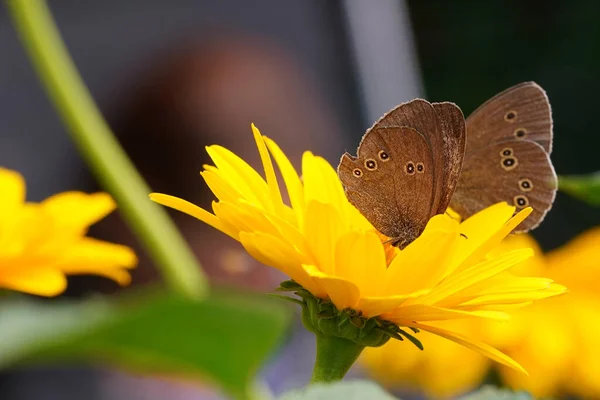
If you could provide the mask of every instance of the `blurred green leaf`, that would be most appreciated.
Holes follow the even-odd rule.
[[[261,364],[279,341],[287,324],[289,311],[282,305],[268,298],[228,292],[213,293],[208,299],[200,301],[173,294],[154,291],[129,295],[116,301],[97,299],[77,303],[57,301],[50,304],[21,300],[0,302],[0,368],[6,368],[15,364],[64,361],[113,364],[137,372],[174,375],[194,379],[201,377],[211,380],[233,395],[245,397],[251,381]]]
[[[485,386],[477,391],[462,397],[458,400],[531,400],[532,396],[524,392],[514,392],[510,390],[497,388],[493,386]]]
[[[354,381],[344,381],[328,384],[324,383],[314,384],[304,389],[291,391],[282,395],[278,400],[328,400],[332,399],[359,400],[367,399],[372,400],[399,400],[385,391],[373,382],[357,380]]]
[[[559,189],[568,194],[595,206],[600,206],[600,171],[592,174],[586,175],[559,176]]]

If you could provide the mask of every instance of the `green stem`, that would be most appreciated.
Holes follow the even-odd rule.
[[[317,346],[316,359],[311,383],[340,381],[343,378],[361,353],[365,347],[343,338],[316,334]]]
[[[186,295],[197,297],[205,294],[208,286],[198,262],[164,210],[154,204],[148,199],[149,189],[132,164],[105,122],[77,71],[62,40],[46,3],[42,0],[8,0],[7,4],[25,47],[42,83],[64,122],[68,127],[72,138],[100,182],[115,198],[123,215],[147,249],[170,287]]]

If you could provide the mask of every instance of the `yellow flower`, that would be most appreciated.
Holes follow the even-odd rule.
[[[490,255],[527,247],[534,250],[535,256],[511,268],[510,273],[521,276],[539,276],[544,275],[569,288],[569,295],[556,297],[513,312],[511,322],[500,324],[495,322],[479,320],[466,320],[455,323],[453,328],[463,333],[477,334],[486,341],[515,359],[527,369],[529,376],[525,376],[507,368],[501,368],[499,372],[503,381],[514,389],[525,389],[538,398],[560,396],[566,393],[586,398],[600,398],[600,344],[597,339],[600,335],[600,294],[598,290],[600,283],[600,226],[581,235],[566,245],[545,255],[530,235],[518,235],[507,237]],[[363,365],[374,377],[389,386],[403,386],[408,383],[424,391],[432,398],[452,397],[475,387],[483,380],[492,365],[480,356],[475,357],[457,346],[451,346],[426,337],[422,337],[423,344],[430,351],[417,354],[411,349],[399,349],[394,342],[379,348],[365,350],[362,359]],[[451,370],[460,371],[458,380],[455,374],[447,373]]]
[[[52,196],[40,203],[25,202],[25,184],[21,175],[13,171],[0,168],[0,250],[0,288],[14,290],[44,296],[56,296],[65,290],[67,283],[65,275],[90,274],[108,277],[122,285],[129,284],[131,277],[126,269],[133,268],[138,262],[131,248],[93,239],[85,236],[89,226],[105,216],[115,208],[115,203],[109,195],[100,193],[90,195],[78,192],[66,192]]]
[[[176,197],[157,193],[150,195],[154,201],[186,213],[199,219],[239,241],[249,253],[259,261],[282,271],[317,298],[330,300],[338,310],[351,309],[368,318],[375,317],[402,326],[427,331],[475,350],[493,359],[522,371],[516,362],[490,346],[438,326],[439,321],[469,318],[507,319],[506,309],[563,292],[564,288],[545,278],[518,278],[503,272],[532,255],[531,249],[516,250],[488,259],[484,256],[531,212],[530,207],[513,216],[514,208],[503,203],[492,206],[460,224],[445,214],[433,217],[422,235],[402,251],[386,245],[368,221],[347,200],[336,172],[324,159],[305,151],[302,160],[302,180],[276,143],[264,136],[253,126],[254,135],[264,168],[266,179],[231,151],[215,144],[206,148],[216,166],[205,165],[201,175],[218,199],[212,206],[214,214]],[[271,157],[275,160],[285,184],[291,204],[284,203]]]

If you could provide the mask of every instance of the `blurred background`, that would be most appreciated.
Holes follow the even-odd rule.
[[[52,0],[48,1],[65,41],[87,85],[119,139],[154,191],[172,194],[207,207],[212,199],[198,173],[209,160],[203,146],[219,143],[257,165],[259,161],[250,130],[251,121],[280,144],[298,168],[304,149],[326,157],[335,166],[344,150],[353,152],[365,129],[391,107],[416,97],[457,103],[467,115],[481,103],[506,88],[523,81],[534,80],[546,90],[553,108],[555,138],[552,159],[558,174],[584,174],[599,170],[596,97],[600,89],[600,24],[600,2],[577,0],[566,2],[545,0],[474,2],[367,0],[262,0],[247,2],[241,0],[164,2],[159,0],[131,1]],[[62,190],[100,190],[77,153],[32,70],[4,7],[0,7],[0,165],[22,172],[28,183],[28,199],[37,201]],[[59,367],[0,373],[0,399],[192,399],[216,396],[208,389],[99,369]],[[277,286],[282,277],[256,263],[234,242],[189,217],[171,213],[215,282],[265,291]],[[559,193],[552,211],[534,234],[545,251],[556,248],[577,234],[600,223],[600,211]],[[305,384],[313,365],[313,337],[297,333],[265,369],[264,375],[275,393]],[[134,271],[134,284],[156,281],[156,272],[116,213],[93,229],[94,235],[136,247],[142,256],[140,267]],[[100,292],[110,293],[118,289],[103,279],[72,278],[66,296],[78,297]]]

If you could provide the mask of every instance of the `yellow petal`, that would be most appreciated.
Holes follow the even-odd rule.
[[[189,215],[198,219],[228,235],[237,240],[237,233],[233,231],[220,221],[216,216],[201,208],[185,200],[169,195],[157,193],[153,193],[149,195],[151,200]]]
[[[317,281],[327,294],[339,311],[348,308],[355,308],[360,297],[360,292],[357,286],[350,281],[340,278],[331,276],[324,273],[314,266],[310,265],[303,265],[304,270],[316,281]]]
[[[207,146],[206,150],[218,169],[227,179],[228,183],[234,187],[247,199],[255,203],[261,204],[266,209],[272,209],[272,205],[270,197],[268,185],[258,173],[254,169],[238,156],[227,149],[217,145]]]
[[[269,220],[265,216],[263,212],[253,213],[245,208],[239,203],[235,204],[228,201],[220,201],[218,202],[213,202],[212,206],[214,214],[224,226],[228,230],[251,232],[256,230],[271,234],[277,235],[277,230]]]
[[[338,177],[336,172],[328,162],[322,158],[315,156],[310,152],[304,152],[302,160],[302,170],[304,183],[305,203],[307,204],[315,200],[322,203],[330,204],[336,209],[342,212],[341,216],[346,222],[349,217],[345,214],[349,203],[345,195],[341,182]]]
[[[476,237],[487,231],[492,232],[506,223],[514,213],[515,207],[509,205],[505,202],[500,202],[484,209],[478,212],[465,220],[460,224],[461,232],[468,236],[472,236]]]
[[[285,183],[292,207],[297,216],[297,222],[301,230],[304,220],[304,209],[305,205],[304,200],[304,191],[302,183],[295,169],[289,160],[274,141],[267,137],[263,136],[265,142],[270,152],[273,156],[277,164]]]
[[[306,238],[312,254],[323,272],[333,275],[335,246],[343,232],[344,222],[337,209],[329,204],[325,204],[311,199],[307,204],[306,220],[304,226],[305,230],[304,234]]]
[[[546,259],[549,266],[549,272],[555,281],[565,284],[568,288],[590,291],[593,293],[597,292],[598,286],[598,277],[600,277],[600,241],[600,227],[596,227],[585,232],[579,235],[565,245],[547,254]]]
[[[539,290],[525,291],[513,293],[509,293],[490,295],[482,295],[467,301],[461,303],[462,307],[467,308],[471,306],[475,306],[478,308],[481,306],[507,304],[520,304],[550,297],[566,293],[567,290],[564,286],[556,284],[551,284],[545,289]]]
[[[455,298],[461,297],[460,303],[465,302],[477,297],[491,295],[501,295],[541,290],[547,290],[553,281],[547,278],[529,277],[517,277],[508,272],[504,272],[484,281],[475,284],[454,295]]]
[[[116,207],[116,204],[110,195],[106,193],[102,193],[88,194],[80,192],[64,192],[52,196],[40,203],[41,207],[49,214],[55,217],[55,221],[59,223],[61,227],[76,229],[84,229],[97,222],[113,211]]]
[[[90,271],[102,269],[105,265],[118,266],[124,268],[132,268],[136,266],[138,261],[134,251],[129,247],[87,237],[84,237],[74,245],[66,249],[56,264],[60,269],[68,274],[78,273],[81,271]]]
[[[532,212],[532,208],[529,207],[522,210],[513,217],[509,219],[498,229],[487,228],[474,235],[469,229],[462,232],[467,235],[468,239],[461,242],[465,245],[459,249],[453,264],[458,270],[468,267],[482,258],[491,250],[496,246],[511,232]],[[507,211],[511,211],[512,207],[504,208],[503,213],[495,213],[494,218],[490,218],[490,225],[495,226],[502,218],[502,214],[506,215]],[[476,216],[477,214],[465,221],[461,226],[461,231],[465,223]],[[469,249],[465,252],[465,247]],[[493,232],[490,236],[489,232]]]
[[[506,321],[510,318],[505,312],[493,311],[466,311],[439,307],[422,304],[414,304],[412,305],[405,305],[397,308],[388,314],[385,314],[384,318],[402,325],[409,325],[414,321],[422,322],[423,321],[440,321],[467,318],[486,318]]]
[[[532,256],[533,252],[529,249],[521,249],[512,251],[492,259],[480,263],[470,267],[454,275],[450,276],[438,286],[432,290],[430,294],[419,300],[425,304],[434,304],[441,301],[440,305],[450,307],[450,303],[456,301],[452,296],[458,293],[462,290],[474,284],[494,276],[502,272],[528,257]]]
[[[129,273],[126,269],[134,268],[137,264],[138,260],[133,250],[125,246],[97,240],[90,238],[83,238],[76,244],[65,250],[60,259],[56,262],[55,266],[68,275],[92,275],[103,276],[113,280],[123,286],[128,285],[131,281],[131,277]]]
[[[456,243],[459,239],[458,233],[454,231],[431,231],[426,235],[422,236],[410,244],[393,259],[387,271],[388,279],[387,294],[405,294],[432,287],[440,281],[447,273],[448,261],[452,258]]]
[[[518,363],[508,356],[487,344],[465,337],[464,335],[428,325],[418,324],[412,325],[412,326],[448,339],[480,353],[489,358],[500,363],[523,373],[527,375],[527,371]]]
[[[256,126],[252,122],[251,126],[255,140],[263,166],[265,173],[267,183],[269,190],[274,212],[279,213],[282,208],[283,203],[279,187],[271,159],[263,138]]]
[[[335,247],[335,268],[330,274],[350,281],[361,287],[361,296],[374,296],[382,293],[382,289],[387,286],[386,269],[386,260],[384,250],[378,237],[375,233],[368,232],[364,233],[356,232],[350,232],[339,239]]]
[[[204,165],[205,170],[199,173],[205,182],[214,195],[221,201],[226,201],[235,202],[244,196],[234,187],[232,187],[226,179],[226,177],[221,177],[222,173],[216,167],[208,165]]]
[[[539,245],[531,235],[527,234],[510,234],[496,246],[487,254],[487,257],[493,257],[511,250],[526,248],[531,248],[534,252],[534,256],[515,266],[510,270],[511,273],[518,276],[540,276],[546,274],[548,266],[544,255]]]
[[[297,252],[294,248],[277,237],[259,232],[252,233],[244,232],[240,232],[240,241],[248,253],[257,260],[265,265],[273,267],[279,270],[288,276],[314,295],[322,298],[326,297],[326,293],[303,269],[302,264],[306,264],[310,260],[304,255]]]
[[[3,269],[0,273],[0,287],[36,295],[49,297],[59,295],[66,289],[67,281],[64,275],[59,269],[51,267],[39,267],[29,266],[26,268]]]
[[[292,244],[300,253],[310,255],[311,253],[310,248],[306,239],[301,230],[294,225],[293,226],[290,222],[275,215],[266,215],[266,217],[276,228],[280,237],[284,238]]]
[[[0,191],[2,194],[0,197],[0,220],[3,224],[14,217],[16,212],[23,204],[25,200],[25,183],[23,177],[18,172],[2,168],[0,168]]]
[[[372,297],[362,296],[359,302],[358,307],[366,317],[372,317],[380,315],[384,313],[388,313],[405,303],[409,299],[416,298],[427,294],[430,290],[423,290],[405,295],[383,296],[374,296]]]

